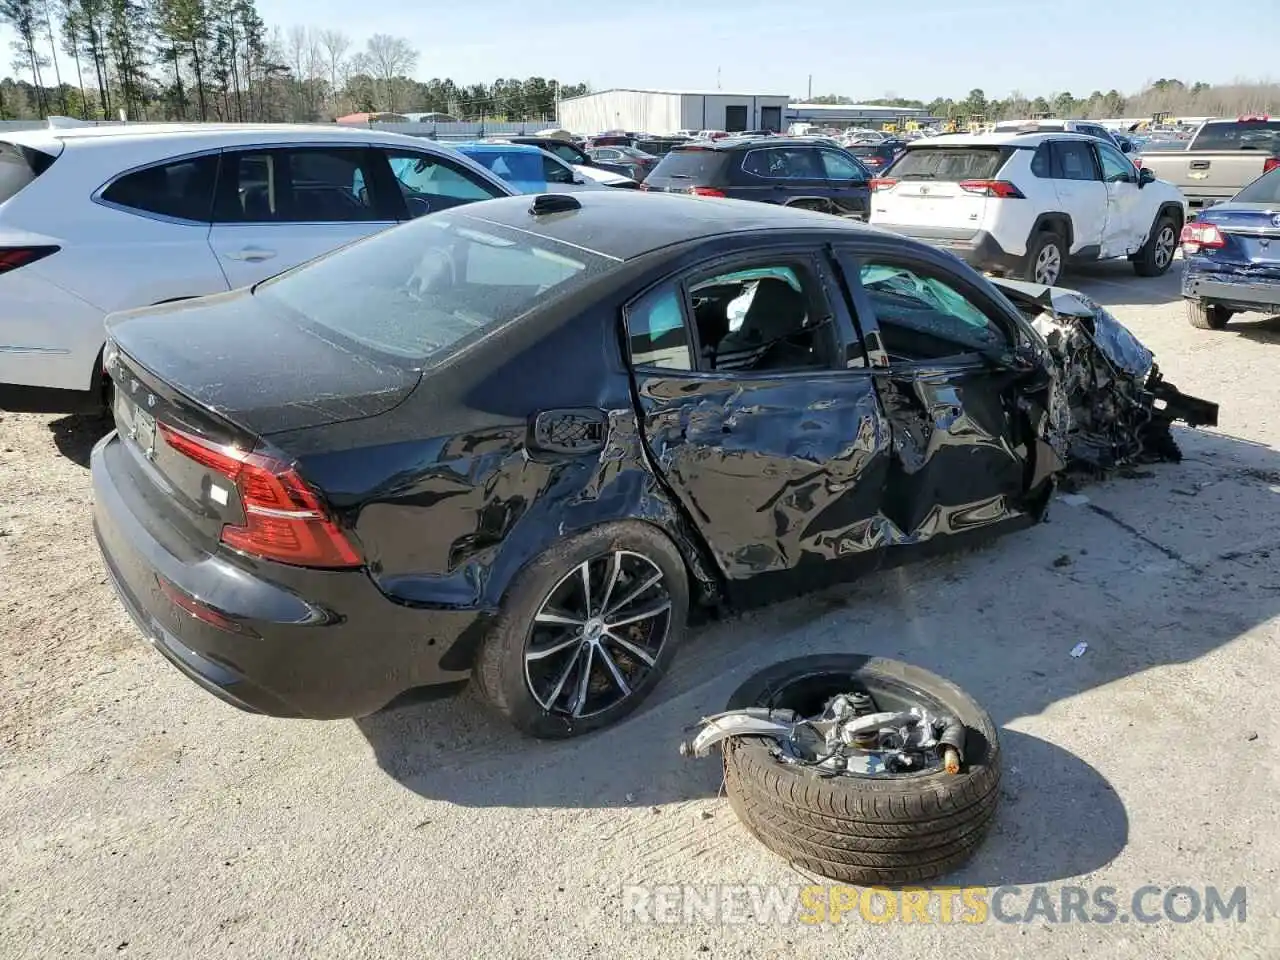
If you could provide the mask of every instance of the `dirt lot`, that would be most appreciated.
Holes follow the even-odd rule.
[[[0,414],[0,953],[7,957],[383,957],[857,956],[938,957],[958,949],[980,957],[1279,957],[1280,779],[1274,705],[1280,698],[1280,377],[1280,320],[1241,322],[1218,334],[1191,330],[1176,299],[1177,276],[1140,281],[1122,264],[1073,282],[1107,304],[1151,346],[1173,383],[1223,404],[1221,429],[1179,435],[1189,459],[1086,489],[1087,504],[1056,503],[1051,522],[974,553],[927,563],[697,631],[648,708],[615,730],[559,746],[518,740],[469,696],[348,723],[282,722],[242,715],[198,690],[144,645],[111,594],[90,532],[87,454],[102,425],[64,418]],[[909,659],[956,679],[992,710],[1006,748],[1004,798],[995,833],[952,883],[969,886],[1021,885],[1005,914],[1022,914],[1033,885],[1115,887],[1121,904],[1142,885],[1247,888],[1246,922],[1025,923],[870,925],[852,914],[842,923],[630,923],[621,908],[623,884],[804,884],[809,882],[749,839],[720,797],[717,763],[681,761],[674,750],[686,723],[717,708],[746,673],[782,655],[851,649]],[[1090,648],[1079,660],[1068,653],[1082,639]]]

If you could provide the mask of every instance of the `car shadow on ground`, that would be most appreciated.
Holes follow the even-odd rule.
[[[110,415],[102,414],[76,414],[66,416],[50,421],[49,426],[55,445],[63,456],[82,467],[88,467],[92,449],[98,441],[114,428],[114,421]]]
[[[721,710],[733,689],[753,671],[781,659],[818,652],[857,652],[907,660],[954,680],[987,707],[1003,733],[1005,803],[992,836],[962,874],[967,883],[1036,882],[1084,873],[1104,865],[1124,847],[1129,828],[1124,803],[1103,774],[1068,749],[1010,725],[1057,710],[1110,684],[1168,666],[1196,661],[1280,613],[1280,594],[1267,559],[1280,542],[1280,458],[1268,447],[1204,431],[1179,431],[1185,462],[1155,465],[1082,488],[1084,497],[1055,502],[1049,522],[982,548],[869,576],[852,584],[702,626],[688,638],[671,671],[640,711],[614,727],[572,742],[539,742],[520,737],[470,691],[457,698],[388,711],[357,721],[382,768],[403,786],[425,797],[472,807],[640,808],[716,796],[721,786],[719,759],[685,760],[676,748],[698,717]],[[1108,701],[1106,723],[1121,723],[1125,709]],[[1068,653],[1080,639],[1090,643],[1086,656],[1073,659]],[[1148,716],[1156,704],[1139,704],[1136,717]],[[1224,589],[1232,591],[1232,604],[1218,602]]]
[[[1264,314],[1251,313],[1232,318],[1222,332],[1236,335],[1262,344],[1280,344],[1280,315],[1268,316]]]

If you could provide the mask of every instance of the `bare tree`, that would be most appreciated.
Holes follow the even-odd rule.
[[[395,82],[396,78],[411,73],[416,66],[419,54],[405,39],[384,34],[374,34],[367,42],[364,54],[373,78],[381,83],[384,109],[394,113],[398,106],[397,100],[398,86]]]
[[[350,38],[340,30],[327,29],[318,32],[317,36],[323,55],[328,74],[330,98],[330,108],[336,117],[339,111],[337,102],[339,94],[345,87],[344,69],[346,65],[346,55],[351,46]]]

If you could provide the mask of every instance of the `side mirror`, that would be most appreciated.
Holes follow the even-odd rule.
[[[1138,183],[1140,188],[1148,184],[1153,182],[1157,179],[1153,170],[1144,167],[1139,170]]]
[[[1132,143],[1126,140],[1120,143],[1120,148],[1123,153],[1127,154],[1132,152]]]

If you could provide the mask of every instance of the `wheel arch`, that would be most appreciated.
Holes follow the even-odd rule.
[[[1035,237],[1040,233],[1049,232],[1055,232],[1064,238],[1067,248],[1063,252],[1064,256],[1069,255],[1074,242],[1074,228],[1070,215],[1060,211],[1050,211],[1039,214],[1034,222],[1028,237],[1028,251],[1034,242]]]

